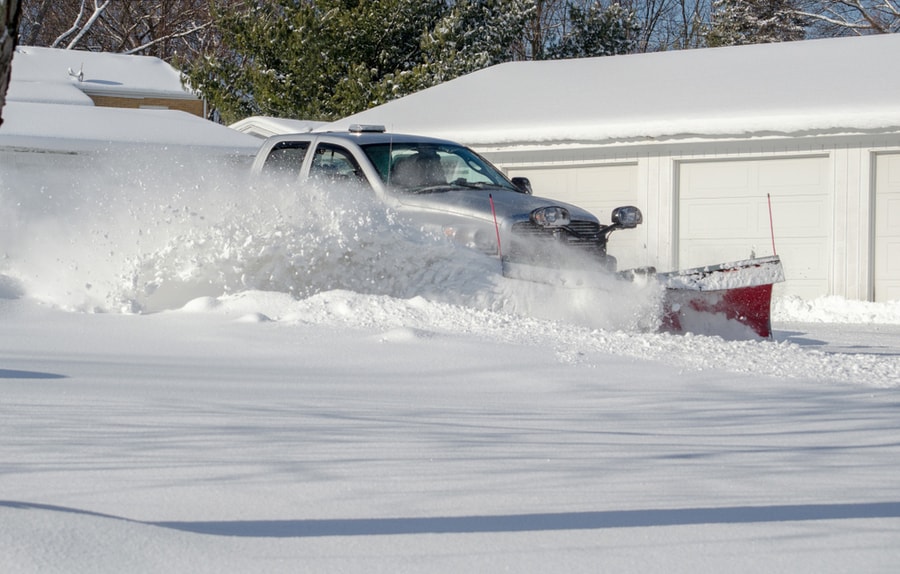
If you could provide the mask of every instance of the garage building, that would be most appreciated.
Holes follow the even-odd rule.
[[[203,102],[183,86],[180,73],[165,62],[153,57],[19,46],[13,57],[10,83],[0,131],[0,185],[30,185],[52,189],[66,189],[85,174],[95,171],[94,158],[117,163],[152,155],[162,166],[206,161],[210,156],[222,161],[249,165],[258,147],[258,140],[202,118]]]
[[[900,77],[891,64],[900,52],[900,34],[569,60],[509,63],[495,66],[369,110],[328,126],[340,130],[354,123],[383,124],[391,131],[417,133],[456,140],[476,148],[512,176],[529,177],[537,194],[582,205],[607,221],[613,207],[631,203],[643,209],[645,223],[635,231],[615,234],[609,247],[623,267],[650,265],[669,270],[779,253],[784,263],[788,281],[776,287],[776,295],[798,295],[806,299],[833,294],[852,299],[883,301],[900,299]]]

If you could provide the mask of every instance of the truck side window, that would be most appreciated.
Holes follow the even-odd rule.
[[[310,171],[310,178],[331,182],[344,182],[354,185],[367,184],[366,179],[358,163],[350,151],[333,144],[321,143],[315,150]]]
[[[262,168],[262,173],[268,175],[284,176],[296,179],[300,174],[304,159],[309,146],[309,142],[284,141],[276,144],[266,158]]]

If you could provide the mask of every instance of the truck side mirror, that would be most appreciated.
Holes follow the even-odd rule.
[[[639,208],[632,206],[625,206],[616,208],[612,211],[611,218],[612,223],[623,229],[631,229],[642,223],[642,214]]]
[[[530,195],[534,193],[529,179],[525,177],[513,177],[511,180],[514,185],[523,193]]]

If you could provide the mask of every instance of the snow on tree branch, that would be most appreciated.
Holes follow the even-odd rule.
[[[812,27],[818,27],[820,33],[814,35],[831,36],[870,33],[900,33],[900,0],[808,0],[799,2],[796,11],[797,15],[810,20]]]
[[[189,29],[181,32],[173,33],[168,35],[155,38],[152,40],[141,45],[123,52],[125,54],[134,54],[142,52],[151,47],[160,43],[175,39],[186,37],[208,28],[212,25],[212,21],[208,21]]]
[[[50,46],[54,48],[58,47],[63,41],[77,31],[78,35],[66,45],[66,49],[72,49],[80,41],[110,4],[111,0],[107,0],[100,6],[96,0],[93,3],[94,7],[93,12],[84,25],[80,25],[87,8],[87,4],[86,0],[82,0],[80,6],[79,12],[70,28],[58,36]]]

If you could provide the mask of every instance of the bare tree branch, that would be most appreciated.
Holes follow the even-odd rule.
[[[73,40],[67,45],[67,49],[72,49],[84,36],[91,28],[100,17],[105,9],[109,6],[111,0],[106,0],[103,4],[98,6],[97,0],[94,0],[94,12]]]
[[[71,27],[58,36],[49,46],[56,49],[62,41],[79,29],[80,23],[85,11],[86,5],[86,0],[82,0],[81,3],[80,9],[76,18]]]
[[[174,39],[185,37],[196,33],[211,26],[213,22],[206,22],[191,29],[184,31],[157,38],[135,48],[122,52],[126,54],[133,54],[141,52],[154,45],[163,42]]]
[[[23,7],[21,29],[29,44],[36,45],[156,56],[171,63],[190,61],[209,52],[217,52],[221,43],[220,32],[214,24],[211,10],[215,7],[225,13],[245,10],[256,4],[256,0],[20,0]]]
[[[815,36],[837,36],[849,34],[882,33],[900,33],[900,0],[800,0],[796,13],[808,19],[816,30]]]

